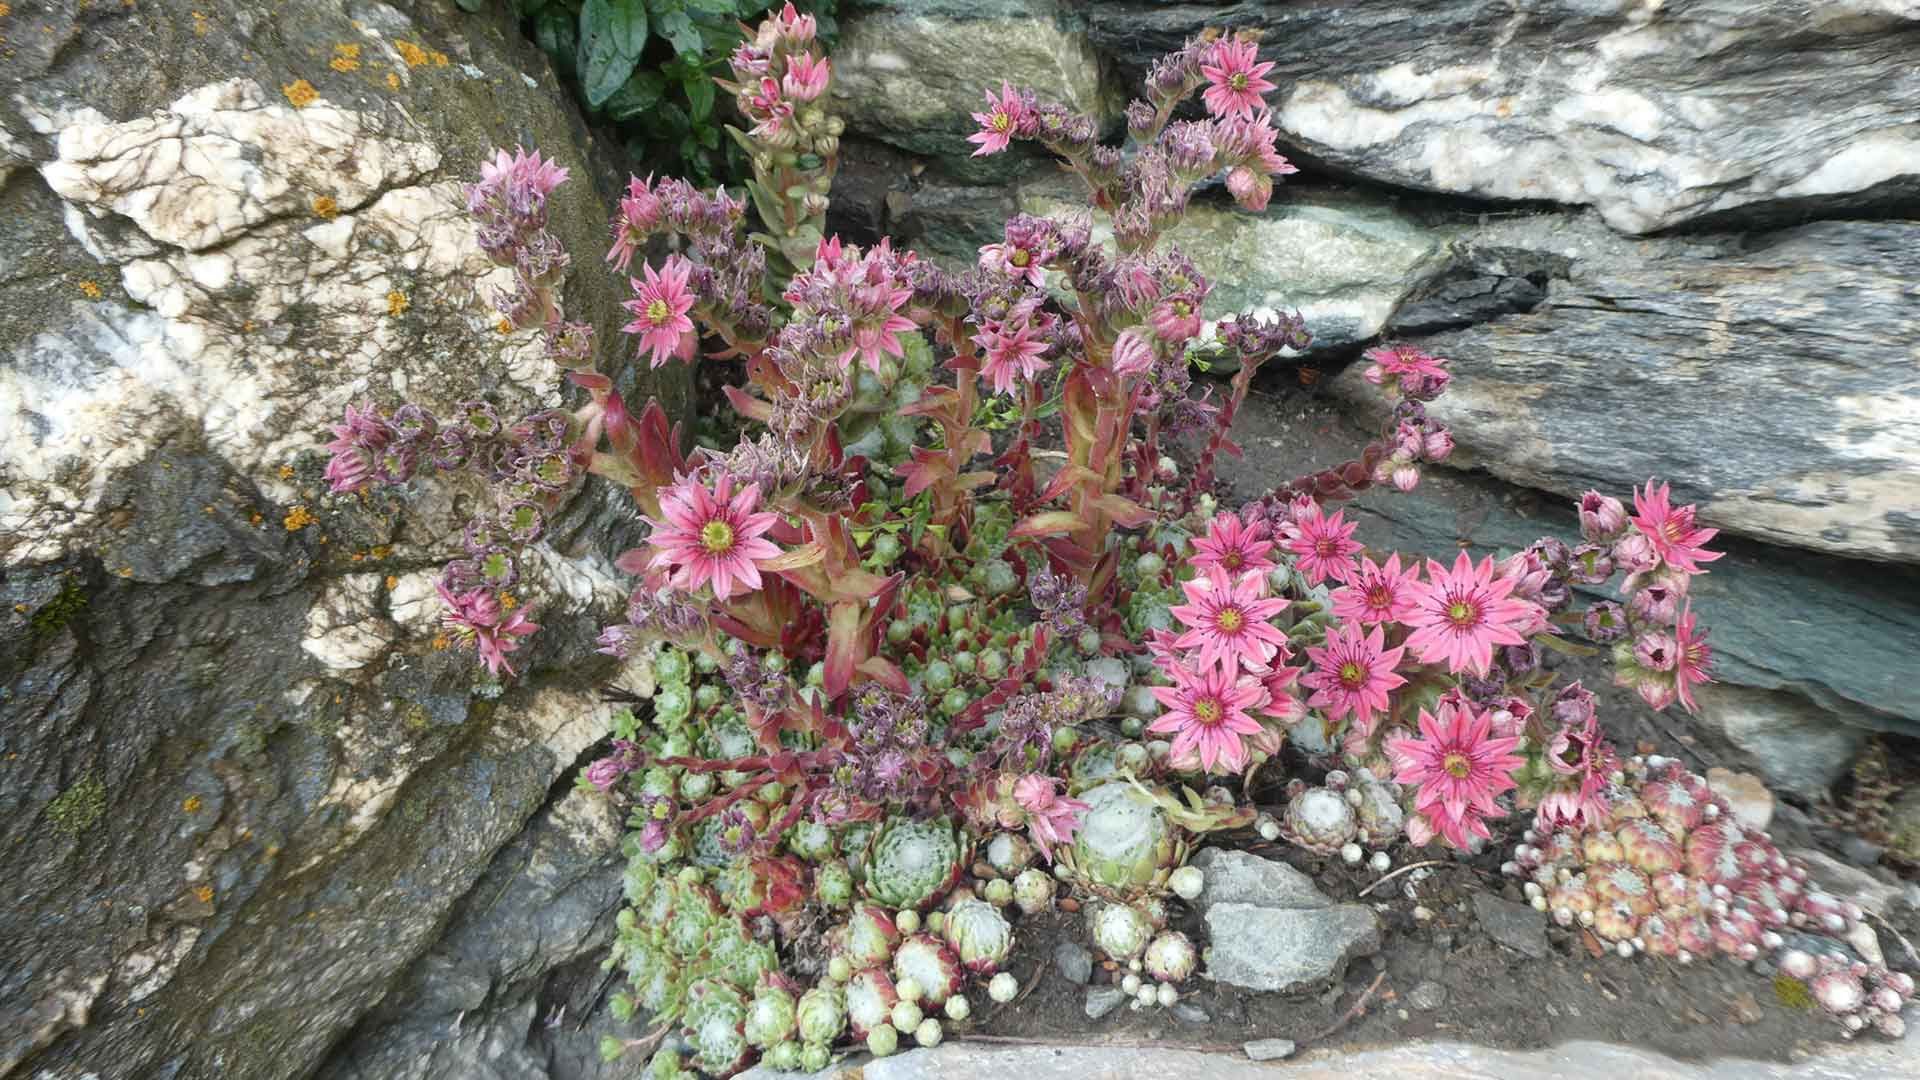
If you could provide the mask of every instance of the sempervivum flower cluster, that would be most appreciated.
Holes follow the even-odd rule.
[[[1686,962],[1718,953],[1747,962],[1782,944],[1781,932],[1798,929],[1842,939],[1860,922],[1861,908],[1810,885],[1805,866],[1784,857],[1766,833],[1738,823],[1725,800],[1711,791],[1703,778],[1668,758],[1635,758],[1616,776],[1608,814],[1602,819],[1557,827],[1542,814],[1506,869],[1528,879],[1528,893],[1563,926],[1584,925],[1624,955],[1644,952]]]
[[[1778,957],[1781,973],[1805,984],[1813,1001],[1840,1021],[1849,1037],[1870,1027],[1891,1038],[1901,1038],[1907,1029],[1901,1012],[1914,996],[1914,978],[1881,965],[1852,960],[1833,952],[1815,953],[1791,948]]]

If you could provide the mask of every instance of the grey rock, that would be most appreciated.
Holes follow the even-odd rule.
[[[1166,232],[1164,242],[1178,247],[1213,284],[1204,312],[1210,320],[1251,312],[1271,318],[1275,312],[1299,312],[1314,337],[1308,356],[1341,352],[1380,333],[1410,297],[1449,264],[1445,254],[1450,230],[1430,226],[1380,200],[1354,192],[1316,189],[1280,192],[1266,210],[1255,214],[1215,200],[1195,199],[1180,222]],[[1078,190],[1063,198],[1059,184],[1039,182],[1021,188],[1021,207],[1031,213],[1059,216],[1084,203]],[[1095,235],[1104,240],[1111,234],[1102,221],[1095,224]]]
[[[1884,880],[1867,870],[1844,863],[1818,850],[1805,848],[1788,851],[1789,856],[1805,864],[1812,881],[1840,898],[1855,901],[1867,910],[1884,917],[1893,913],[1895,903],[1901,892],[1900,882]]]
[[[1083,22],[1068,4],[1053,0],[993,0],[961,3],[948,0],[907,0],[852,11],[841,18],[831,94],[851,131],[939,161],[946,171],[969,182],[1001,180],[1030,171],[1038,160],[1028,144],[1018,142],[1006,153],[976,158],[966,137],[979,129],[970,114],[983,110],[986,91],[998,92],[1003,79],[1090,115],[1109,127],[1125,102],[1104,79],[1102,62],[1087,40]]]
[[[1799,694],[1827,711],[1828,725],[1920,735],[1920,682],[1901,675],[1920,652],[1920,581],[1910,573],[1814,553],[1793,552],[1723,534],[1712,545],[1728,553],[1692,584],[1693,605],[1711,631],[1720,682]],[[1443,467],[1424,470],[1420,488],[1412,494],[1372,493],[1351,504],[1348,516],[1363,521],[1359,536],[1376,547],[1449,558],[1464,545],[1476,555],[1515,551],[1543,536],[1576,538],[1580,531],[1570,500]],[[1255,396],[1237,418],[1234,438],[1249,450],[1243,460],[1222,460],[1221,474],[1248,492],[1264,491],[1280,480],[1326,465],[1327,446],[1301,439],[1295,414],[1277,412]],[[1356,454],[1365,436],[1355,430],[1330,452]],[[1594,591],[1590,598],[1611,598],[1612,594]]]
[[[1243,1044],[1242,1050],[1252,1061],[1259,1062],[1285,1059],[1293,1056],[1297,1048],[1294,1040],[1276,1038],[1249,1041]]]
[[[1773,543],[1883,561],[1920,560],[1920,426],[1900,419],[1920,406],[1920,372],[1884,361],[1920,334],[1920,310],[1911,284],[1920,273],[1920,221],[1820,221],[1755,238],[1725,235],[1636,242],[1610,236],[1596,224],[1547,218],[1498,223],[1476,234],[1476,242],[1567,254],[1570,268],[1533,311],[1421,339],[1421,347],[1452,359],[1456,380],[1430,413],[1450,425],[1467,460],[1511,481],[1572,496],[1592,487],[1619,492],[1651,475],[1671,480],[1678,501],[1698,502],[1704,522]],[[1335,381],[1335,392],[1378,411],[1386,402],[1354,368]],[[1618,418],[1631,415],[1631,437],[1623,437]]]
[[[1683,1062],[1646,1049],[1579,1040],[1542,1050],[1512,1051],[1454,1042],[1420,1040],[1377,1049],[1314,1051],[1285,1066],[1287,1080],[1350,1080],[1354,1077],[1392,1077],[1410,1080],[1457,1080],[1461,1077],[1556,1078],[1560,1080],[1617,1080],[1621,1077],[1656,1077],[1662,1080],[1812,1080],[1841,1075],[1853,1080],[1906,1080],[1920,1072],[1920,1039],[1822,1045],[1811,1060],[1795,1065],[1729,1059],[1702,1063]],[[1026,1080],[1084,1080],[1088,1077],[1153,1077],[1168,1080],[1274,1080],[1274,1066],[1232,1055],[1159,1048],[1089,1046],[1081,1043],[1011,1047],[952,1041],[931,1050],[916,1050],[858,1063],[863,1080],[976,1080],[984,1076],[1018,1076]],[[741,1074],[747,1080],[765,1080],[773,1074],[757,1069]],[[846,1071],[838,1068],[820,1074],[821,1080]],[[1260,1040],[1254,1045],[1283,1043],[1287,1040]]]
[[[1199,897],[1189,903],[1203,913],[1220,903],[1234,903],[1286,909],[1313,909],[1330,907],[1334,902],[1320,891],[1309,876],[1284,863],[1248,852],[1209,847],[1194,856],[1189,862],[1203,871],[1205,884]]]
[[[1821,798],[1847,771],[1867,740],[1868,732],[1858,727],[1835,724],[1833,714],[1796,694],[1729,685],[1712,685],[1699,687],[1700,723],[1719,732],[1755,758],[1755,765],[1773,786],[1812,798]]]
[[[1251,990],[1287,992],[1311,988],[1340,975],[1352,959],[1377,952],[1381,942],[1381,925],[1374,911],[1359,904],[1347,904],[1315,909],[1270,909],[1243,903],[1214,903],[1204,916],[1210,945],[1206,952],[1205,975],[1216,981]]]
[[[1430,1011],[1441,1007],[1446,1001],[1448,994],[1446,986],[1432,980],[1423,980],[1408,993],[1407,1002],[1410,1008],[1421,1011]]]
[[[1532,959],[1541,959],[1547,956],[1550,950],[1545,931],[1546,916],[1530,906],[1509,901],[1485,892],[1476,892],[1471,898],[1476,919],[1483,930],[1497,942]]]
[[[1212,1017],[1202,1008],[1187,1001],[1180,1001],[1169,1007],[1169,1012],[1178,1020],[1191,1026],[1202,1026],[1211,1023]]]
[[[1858,866],[1869,867],[1877,865],[1886,852],[1886,847],[1856,835],[1846,834],[1839,839],[1842,853],[1849,861]]]
[[[574,173],[553,199],[553,223],[576,255],[566,310],[616,342],[623,282],[600,269],[612,169],[576,148],[580,124],[548,63],[508,15],[319,0],[262,20],[257,4],[158,1],[109,11],[48,5],[0,68],[0,120],[10,173],[0,197],[0,559],[0,601],[30,614],[0,620],[0,711],[9,740],[0,775],[11,811],[0,825],[0,875],[14,884],[0,921],[10,960],[0,987],[0,1074],[265,1078],[315,1075],[371,1009],[404,986],[451,922],[460,940],[500,947],[501,970],[451,962],[423,1004],[491,1035],[445,1075],[482,1076],[485,1060],[516,1076],[546,1076],[542,1050],[522,1057],[546,971],[589,947],[576,911],[503,912],[459,930],[491,897],[474,894],[507,847],[604,727],[610,711],[585,691],[616,671],[591,653],[595,626],[618,607],[618,581],[591,569],[525,591],[546,629],[518,656],[525,679],[499,684],[479,673],[471,652],[433,650],[432,578],[459,535],[453,500],[326,499],[319,474],[328,422],[348,399],[415,396],[437,407],[482,397],[511,412],[560,401],[561,374],[525,339],[505,344],[474,294],[489,266],[474,243],[457,188],[500,141],[538,146]],[[605,555],[629,545],[632,516],[595,483],[550,521],[550,546]],[[448,52],[455,62],[409,69],[391,50],[397,39]],[[338,42],[359,44],[363,71],[342,74],[319,62]],[[281,89],[304,77],[321,97],[296,110]],[[393,70],[401,88],[372,92],[371,71]],[[188,35],[195,10],[217,31]],[[652,385],[616,368],[623,389]]]
[[[1892,849],[1901,857],[1910,861],[1920,861],[1920,790],[1910,789],[1895,797],[1889,808],[1887,829]]]
[[[1910,124],[1920,105],[1920,73],[1909,60],[1920,48],[1920,13],[1910,5],[1851,0],[1812,9],[1789,0],[1673,0],[1657,10],[1580,0],[1555,0],[1518,7],[1498,0],[1429,0],[1387,5],[1358,5],[1336,0],[1240,5],[1166,5],[1125,0],[1089,5],[1092,40],[1136,78],[1148,63],[1205,26],[1242,21],[1263,27],[1261,58],[1275,62],[1275,122],[1282,140],[1324,167],[1402,186],[1506,200],[1541,200],[1594,206],[1614,229],[1642,234],[1694,222],[1890,206],[1920,190],[1920,144]]]
[[[1084,1012],[1089,1020],[1100,1020],[1117,1009],[1128,1000],[1128,995],[1118,988],[1109,986],[1091,988],[1087,991],[1084,1006]]]
[[[1056,948],[1054,954],[1055,965],[1060,974],[1070,982],[1083,985],[1090,979],[1092,970],[1092,954],[1085,947],[1073,942],[1062,942]]]

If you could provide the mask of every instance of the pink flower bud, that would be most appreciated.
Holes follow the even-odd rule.
[[[1449,430],[1440,426],[1427,434],[1424,441],[1424,457],[1431,462],[1440,462],[1446,460],[1454,449],[1454,440]]]
[[[1363,377],[1372,384],[1379,385],[1383,382],[1385,375],[1383,368],[1376,363],[1368,366],[1363,373]]]
[[[1613,537],[1626,525],[1627,517],[1623,504],[1616,498],[1603,495],[1597,491],[1589,490],[1581,496],[1579,507],[1579,517],[1583,534],[1589,541],[1600,542]]]
[[[1245,166],[1237,166],[1229,171],[1226,180],[1226,185],[1230,193],[1239,204],[1246,209],[1257,212],[1265,209],[1271,198],[1273,187],[1271,178],[1260,174]]]
[[[1634,659],[1639,666],[1650,671],[1670,671],[1674,666],[1676,645],[1671,636],[1658,630],[1639,635],[1634,644]]]
[[[1636,682],[1635,689],[1650,708],[1656,711],[1664,710],[1677,699],[1677,691],[1671,675],[1647,673]]]
[[[1659,626],[1672,626],[1678,616],[1680,596],[1671,588],[1663,584],[1650,584],[1636,592],[1629,600],[1628,610],[1639,619]]]
[[[1413,491],[1418,485],[1420,478],[1419,470],[1411,463],[1393,469],[1391,480],[1396,490],[1405,493]]]
[[[1613,554],[1616,565],[1630,573],[1644,572],[1653,568],[1658,562],[1658,557],[1651,543],[1644,535],[1634,532],[1620,537],[1613,543]]]

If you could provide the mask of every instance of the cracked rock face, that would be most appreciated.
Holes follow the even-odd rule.
[[[1517,483],[1574,496],[1590,487],[1615,490],[1654,475],[1673,481],[1677,499],[1699,502],[1703,519],[1724,529],[1787,546],[1884,561],[1920,561],[1920,294],[1920,223],[1901,221],[1824,221],[1754,237],[1722,235],[1634,243],[1593,224],[1540,216],[1503,222],[1477,231],[1482,252],[1466,260],[1494,266],[1517,250],[1561,255],[1569,267],[1534,310],[1419,340],[1424,349],[1452,358],[1456,380],[1432,408],[1476,464]],[[1355,367],[1336,380],[1336,392],[1370,407],[1382,402]],[[1630,416],[1631,437],[1623,437],[1621,418]]]
[[[1812,5],[1786,0],[1635,0],[1615,4],[1560,0],[1520,5],[1497,0],[1419,0],[1415,3],[1358,5],[1339,0],[1242,5],[1239,10],[1124,0],[1089,7],[1094,44],[1119,58],[1131,74],[1205,25],[1248,21],[1266,28],[1260,56],[1276,62],[1275,122],[1287,142],[1330,166],[1386,183],[1474,197],[1591,205],[1617,230],[1641,234],[1718,216],[1790,215],[1803,208],[1887,206],[1920,190],[1920,65],[1920,6],[1909,0],[1838,0]]]
[[[623,674],[593,652],[592,637],[625,594],[606,557],[634,540],[626,498],[590,484],[556,516],[519,597],[543,624],[518,681],[500,685],[438,635],[432,583],[477,492],[439,489],[409,497],[328,498],[319,477],[328,425],[348,400],[489,401],[506,413],[564,402],[559,376],[531,341],[498,333],[485,298],[498,275],[474,245],[458,188],[496,144],[554,152],[576,178],[555,197],[554,221],[578,259],[565,302],[617,350],[620,282],[598,267],[615,176],[594,158],[551,70],[508,17],[324,0],[262,15],[246,5],[159,0],[133,5],[36,4],[31,33],[10,30],[0,84],[0,458],[0,793],[0,876],[16,884],[0,917],[0,1076],[86,1075],[269,1078],[309,1075],[407,971],[433,1000],[453,1000],[450,973],[424,960],[478,881],[508,879],[535,857],[555,864],[548,891],[512,912],[515,936],[547,944],[514,961],[528,995],[465,1007],[470,1028],[524,1041],[535,989],[583,949],[606,915],[586,878],[607,849],[604,829],[554,807],[541,819],[569,840],[511,846],[609,722],[593,687]]]

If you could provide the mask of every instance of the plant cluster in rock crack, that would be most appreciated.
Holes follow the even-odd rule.
[[[768,0],[510,0],[510,7],[534,42],[547,53],[587,110],[613,123],[634,159],[651,162],[704,183],[733,178],[746,170],[741,147],[727,140],[711,71],[722,65],[747,31],[737,20],[758,17],[771,6]],[[815,17],[819,35],[832,38],[836,0],[814,0],[802,6]],[[487,0],[457,0],[466,10],[481,11]]]
[[[852,1045],[883,1055],[972,1025],[974,988],[1003,1005],[1019,990],[1005,963],[1019,920],[1076,909],[1140,1006],[1174,1004],[1200,957],[1169,917],[1206,884],[1184,858],[1206,835],[1248,831],[1383,868],[1396,843],[1476,848],[1514,808],[1535,818],[1512,863],[1537,906],[1634,954],[1754,959],[1798,927],[1812,933],[1781,959],[1847,1027],[1896,1031],[1912,982],[1878,967],[1804,950],[1849,931],[1859,911],[1819,891],[1694,776],[1658,758],[1622,761],[1601,736],[1593,693],[1544,670],[1541,650],[1610,649],[1617,679],[1656,708],[1693,704],[1713,654],[1689,598],[1715,533],[1651,480],[1631,500],[1584,495],[1577,545],[1546,538],[1504,558],[1421,560],[1367,549],[1338,504],[1371,487],[1408,492],[1453,443],[1425,407],[1450,385],[1448,361],[1404,345],[1371,349],[1365,376],[1396,404],[1363,455],[1229,508],[1214,493],[1214,466],[1255,374],[1269,358],[1309,344],[1300,319],[1227,318],[1211,332],[1240,368],[1222,396],[1195,392],[1188,372],[1211,282],[1163,237],[1199,182],[1220,175],[1243,207],[1262,208],[1287,172],[1262,95],[1273,88],[1253,38],[1206,34],[1159,62],[1127,112],[1128,145],[1106,145],[1093,119],[1008,84],[987,91],[973,140],[982,155],[1032,141],[1085,183],[1092,212],[1061,220],[1018,215],[966,271],[953,274],[885,241],[863,250],[821,233],[840,131],[813,20],[787,7],[735,50],[725,88],[746,120],[754,174],[745,199],[672,180],[633,180],[615,218],[607,261],[632,282],[630,344],[650,363],[737,363],[731,406],[763,430],[730,449],[688,454],[657,402],[635,412],[595,366],[591,328],[566,319],[556,291],[569,258],[546,228],[548,198],[567,173],[536,153],[500,153],[468,191],[482,249],[515,278],[493,301],[515,327],[536,327],[587,403],[511,418],[478,401],[438,414],[418,404],[350,408],[330,447],[332,487],[345,494],[437,473],[476,477],[493,495],[440,580],[447,630],[499,674],[539,628],[528,605],[508,602],[549,516],[591,472],[629,490],[652,535],[617,564],[636,579],[624,618],[601,634],[651,706],[618,715],[612,748],[581,780],[630,808],[626,906],[610,963],[626,976],[613,1010],[658,1024],[651,1037],[609,1040],[608,1054],[653,1052],[650,1075],[729,1074],[755,1061],[816,1069]],[[1262,814],[1234,793],[1253,769],[1296,768],[1283,813]],[[647,262],[648,243],[665,234],[675,251]],[[1620,601],[1574,602],[1616,582]],[[1093,212],[1111,223],[1111,243],[1095,240]],[[1175,119],[1197,92],[1205,114]]]

